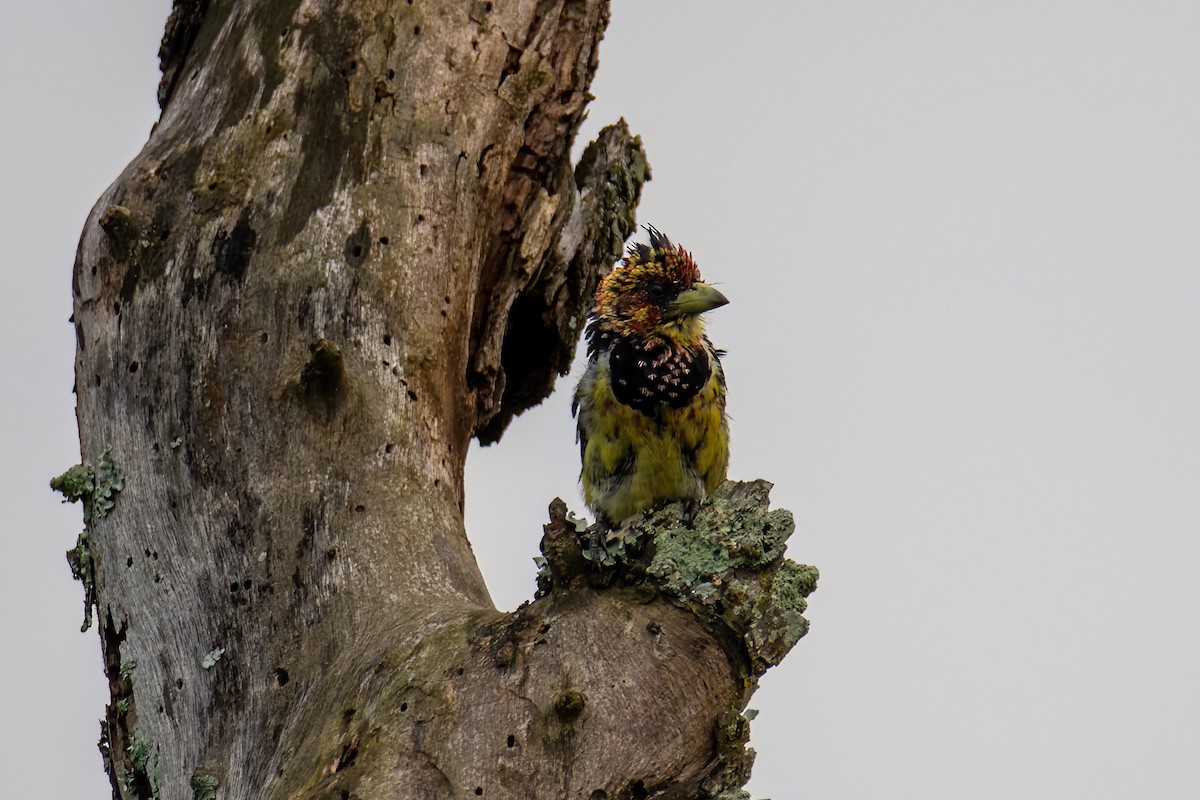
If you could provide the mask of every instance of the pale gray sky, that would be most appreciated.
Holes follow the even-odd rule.
[[[654,172],[639,214],[685,245],[733,302],[712,315],[711,337],[728,352],[734,478],[773,480],[775,504],[794,510],[799,524],[789,555],[823,570],[809,613],[813,629],[755,696],[756,798],[966,798],[1195,798],[1200,779],[1200,295],[1200,5],[1193,2],[764,2],[745,4],[616,0],[586,133],[623,114],[645,140]],[[142,144],[155,117],[156,56],[167,0],[63,0],[0,11],[0,152],[7,186],[0,196],[0,250],[7,291],[0,293],[3,534],[0,593],[4,611],[0,797],[107,798],[95,744],[106,694],[95,633],[78,634],[82,597],[62,558],[80,527],[78,508],[58,506],[45,481],[77,460],[71,390],[70,267],[85,213]],[[548,501],[559,494],[579,509],[577,458],[566,390],[515,423],[500,446],[473,452],[468,464],[468,529],[497,603],[509,609],[532,594],[535,550]]]

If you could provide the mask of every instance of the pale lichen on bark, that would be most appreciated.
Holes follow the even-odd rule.
[[[544,563],[537,594],[544,599],[590,591],[617,592],[635,602],[650,602],[660,597],[689,612],[723,645],[741,688],[732,704],[719,715],[714,726],[715,747],[700,798],[737,798],[753,764],[753,751],[746,747],[750,722],[742,713],[762,674],[777,664],[808,631],[807,598],[816,588],[818,569],[785,559],[786,542],[796,528],[790,511],[769,509],[768,481],[723,482],[697,509],[679,501],[651,510],[613,530],[592,527],[568,513],[562,500],[553,501],[542,541]]]

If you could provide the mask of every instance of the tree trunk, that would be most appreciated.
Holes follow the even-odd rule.
[[[605,130],[574,170],[569,158],[608,13],[603,0],[464,2],[358,0],[177,1],[163,43],[162,117],[144,148],[94,208],[83,232],[74,275],[78,412],[84,467],[55,484],[84,503],[88,528],[71,560],[96,608],[112,695],[101,738],[115,798],[580,798],[732,796],[750,768],[741,710],[760,671],[775,663],[804,631],[803,600],[816,577],[781,559],[787,512],[766,512],[766,485],[731,486],[695,520],[660,515],[613,542],[603,564],[587,565],[561,504],[553,508],[541,598],[511,615],[494,611],[463,529],[463,465],[470,437],[495,441],[514,415],[543,399],[569,363],[598,276],[619,256],[647,170],[639,142],[621,123]],[[690,572],[688,542],[730,551],[730,521],[746,520],[757,545]]]

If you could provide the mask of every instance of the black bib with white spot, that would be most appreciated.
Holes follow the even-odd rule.
[[[710,377],[712,368],[708,354],[702,349],[676,348],[663,339],[635,340],[618,338],[610,350],[609,369],[613,392],[617,400],[648,415],[653,415],[658,406],[663,405],[673,408],[681,408],[698,394]]]

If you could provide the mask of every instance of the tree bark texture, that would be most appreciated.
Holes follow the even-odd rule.
[[[83,232],[74,273],[78,412],[84,466],[67,494],[83,499],[88,527],[71,559],[95,604],[112,696],[101,739],[115,798],[532,798],[709,797],[737,788],[749,769],[741,710],[757,676],[803,633],[802,600],[771,595],[783,549],[670,590],[671,566],[651,569],[658,533],[628,534],[604,565],[583,565],[575,530],[558,505],[545,535],[548,563],[541,598],[512,615],[495,612],[463,529],[463,465],[470,438],[494,442],[514,415],[543,399],[567,368],[598,276],[619,256],[647,170],[639,141],[620,123],[606,129],[575,168],[569,161],[608,12],[603,0],[436,2],[432,0],[178,0],[163,42],[162,117],[141,153],[99,200]],[[763,591],[716,602],[695,587],[736,574]],[[752,636],[784,638],[765,660],[754,661]],[[728,616],[744,599],[754,620]]]

